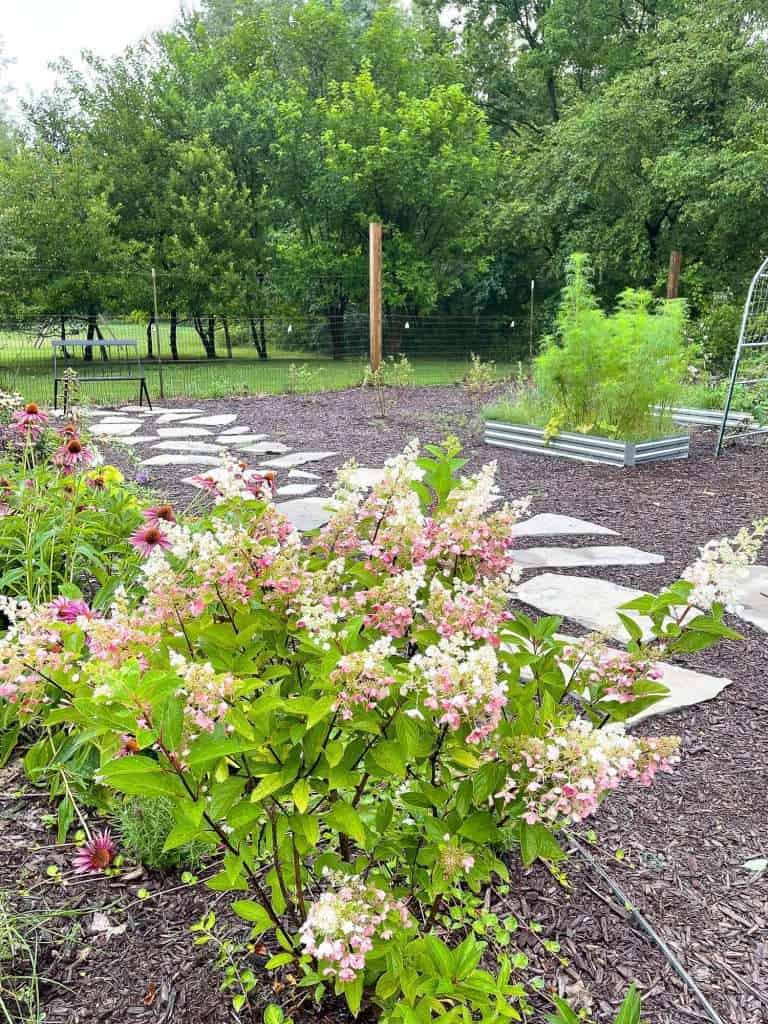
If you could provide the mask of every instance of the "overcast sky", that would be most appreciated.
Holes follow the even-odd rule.
[[[17,95],[26,96],[29,90],[38,91],[55,85],[55,76],[48,70],[47,63],[60,57],[76,60],[82,49],[89,49],[105,56],[116,54],[151,31],[169,26],[179,11],[180,0],[0,0],[0,38],[3,42],[4,56],[15,61],[5,71],[4,80],[16,90]],[[183,0],[187,9],[198,7],[198,0]]]

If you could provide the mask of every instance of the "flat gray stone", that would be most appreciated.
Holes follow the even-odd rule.
[[[141,421],[134,422],[128,421],[114,421],[97,423],[90,427],[90,432],[95,435],[100,436],[106,436],[121,437],[130,435],[136,432],[142,426]]]
[[[148,443],[159,440],[157,435],[142,435],[132,434],[134,435],[115,438],[122,444],[131,446]]]
[[[616,532],[600,525],[570,516],[548,513],[541,513],[513,526],[511,532],[512,536],[518,537],[539,536],[577,535],[608,535],[617,536]]]
[[[309,494],[317,489],[318,484],[309,484],[291,483],[278,487],[277,494],[278,498],[293,496],[297,496]]]
[[[237,445],[241,445],[258,442],[263,440],[268,436],[265,434],[258,434],[240,433],[235,435],[229,434],[225,432],[216,438],[216,443],[220,444]]]
[[[159,425],[171,424],[191,419],[194,415],[193,413],[171,412],[160,415],[156,422]]]
[[[242,434],[248,434],[250,429],[248,426],[242,425],[231,427],[222,432],[222,436]],[[264,437],[267,435],[254,435],[260,437]]]
[[[670,713],[683,707],[692,706],[715,698],[728,686],[732,684],[732,680],[724,677],[717,677],[665,662],[657,662],[655,666],[663,672],[660,682],[670,691],[668,696],[628,719],[626,724],[634,725],[648,718]],[[579,642],[577,638],[560,635],[560,639],[575,643]],[[608,653],[614,654],[620,652],[606,647]]]
[[[589,629],[624,642],[630,639],[615,610],[627,602],[644,595],[643,591],[596,578],[543,573],[521,584],[517,589],[517,596],[519,600],[536,608],[545,614],[562,616],[577,622]],[[644,639],[650,639],[652,635],[650,619],[633,612],[625,612],[641,625]]]
[[[319,480],[321,479],[320,475],[313,473],[296,469],[291,469],[288,474],[288,479],[311,480]]]
[[[332,451],[318,452],[303,452],[299,451],[264,463],[264,465],[274,468],[284,468],[288,469],[293,468],[309,463],[323,460],[338,454]]]
[[[524,569],[549,568],[567,568],[583,566],[637,565],[660,564],[665,561],[663,556],[626,546],[600,546],[571,548],[555,546],[551,547],[537,547],[515,550],[514,557],[516,564]]]
[[[223,448],[215,444],[208,443],[201,441],[166,440],[152,446],[154,450],[216,454],[220,457],[224,455],[225,451]]]
[[[199,415],[203,413],[203,410],[192,408],[169,407],[159,406],[155,404],[151,413],[152,414],[195,415]],[[135,410],[139,407],[130,407]],[[146,412],[146,407],[143,408]]]
[[[749,567],[747,578],[737,581],[734,588],[736,593],[736,605],[734,612],[738,617],[756,626],[764,632],[768,632],[768,566],[759,564]]]
[[[330,517],[331,513],[327,508],[328,498],[318,497],[308,497],[295,499],[279,503],[275,507],[285,514],[296,529],[300,531],[306,531],[318,528],[326,523]]]
[[[237,414],[221,414],[215,415],[200,416],[192,419],[188,422],[199,425],[212,426],[226,426],[233,423],[237,418]]]
[[[265,441],[254,444],[245,444],[237,443],[236,446],[239,450],[246,453],[259,455],[274,454],[279,454],[290,451],[289,447],[279,442],[269,441]],[[274,463],[267,463],[271,465]]]
[[[184,438],[207,436],[211,436],[211,431],[203,427],[180,427],[162,427],[157,429],[158,435],[163,438]]]
[[[651,707],[642,711],[628,720],[628,724],[636,724],[647,718],[669,713],[683,707],[695,705],[715,698],[733,681],[729,678],[713,676],[661,661],[657,666],[664,672],[660,682],[670,690],[669,695]]]
[[[190,454],[163,454],[146,459],[141,462],[142,466],[196,465],[205,466],[216,466],[220,465],[221,459],[203,454],[198,455]]]

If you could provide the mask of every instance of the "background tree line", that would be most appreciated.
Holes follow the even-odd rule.
[[[768,4],[727,0],[419,0],[409,12],[386,0],[207,0],[202,10],[109,62],[87,53],[82,67],[60,66],[66,86],[25,106],[22,125],[0,117],[0,314],[151,311],[149,267],[157,267],[163,314],[191,316],[207,356],[216,353],[212,314],[247,315],[258,351],[265,315],[299,310],[324,315],[335,350],[342,350],[344,316],[367,295],[367,222],[379,218],[385,225],[385,305],[390,314],[522,312],[533,279],[544,298],[558,289],[566,256],[577,249],[592,253],[600,290],[609,298],[629,283],[660,289],[671,248],[684,251],[683,291],[698,315],[741,300],[746,282],[768,240]]]

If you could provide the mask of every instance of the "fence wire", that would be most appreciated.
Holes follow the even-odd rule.
[[[368,362],[369,326],[366,315],[354,310],[340,317],[274,315],[249,317],[208,314],[160,320],[158,324],[125,316],[48,315],[0,323],[0,388],[18,391],[31,400],[49,401],[53,385],[53,341],[58,341],[59,372],[65,367],[77,374],[92,404],[106,404],[131,399],[130,388],[115,378],[122,376],[112,347],[98,345],[98,339],[135,341],[152,397],[222,397],[231,394],[312,392],[352,387],[361,383]],[[400,314],[384,317],[383,342],[385,360],[397,360],[405,356],[412,367],[412,382],[417,385],[449,384],[465,378],[472,353],[494,364],[493,371],[500,378],[512,375],[528,353],[529,339],[524,326],[501,316],[411,316]],[[61,345],[61,341],[95,339],[93,348]]]

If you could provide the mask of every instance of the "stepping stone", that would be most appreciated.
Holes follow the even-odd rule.
[[[284,468],[289,469],[309,463],[323,460],[338,454],[330,450],[325,452],[297,452],[263,463],[267,466],[274,468]]]
[[[211,466],[219,466],[221,459],[206,455],[182,454],[162,454],[143,460],[140,464],[144,466],[192,465]]]
[[[200,453],[217,454],[220,458],[225,454],[225,450],[218,445],[200,441],[166,440],[154,445],[152,449],[159,450]]]
[[[172,415],[199,415],[203,413],[203,410],[192,408],[187,408],[167,407],[154,405],[150,413],[147,409],[147,407],[143,407],[143,411],[147,412],[152,415],[159,414]],[[135,411],[140,407],[129,407]]]
[[[119,440],[120,445],[121,444],[133,446],[159,440],[157,435],[138,435],[134,434],[134,435],[117,438],[114,440]]]
[[[309,497],[305,498],[299,498],[279,503],[275,507],[285,515],[297,530],[304,531],[315,529],[323,525],[329,520],[331,513],[327,506],[329,498],[317,497]]]
[[[158,435],[163,438],[185,438],[205,436],[211,436],[211,431],[202,427],[162,427],[157,429]]]
[[[618,536],[616,532],[605,527],[584,520],[569,516],[549,513],[541,513],[512,527],[511,534],[516,537],[537,536],[582,535],[607,535]]]
[[[222,432],[222,436],[242,434],[248,434],[250,428],[244,425],[229,427],[228,429]],[[267,435],[252,435],[261,438]]]
[[[521,601],[534,607],[548,615],[558,615],[580,623],[588,629],[627,643],[630,638],[616,613],[616,609],[627,602],[643,596],[645,592],[596,578],[543,573],[528,580],[518,587],[516,596]],[[643,631],[643,639],[651,639],[652,635],[651,620],[634,612],[625,612],[639,623]]]
[[[266,441],[252,445],[247,445],[237,444],[238,449],[246,453],[259,455],[284,453],[290,451],[289,447],[279,442],[273,442]]]
[[[660,682],[670,691],[669,695],[649,708],[645,709],[627,720],[627,725],[635,725],[648,718],[669,713],[683,707],[695,705],[715,698],[728,686],[732,684],[732,679],[714,676],[665,662],[656,662],[657,667],[662,670],[663,676]],[[559,635],[559,639],[578,644],[578,638]],[[609,654],[618,654],[617,649],[605,648]]]
[[[165,413],[159,416],[156,422],[160,425],[172,424],[181,421],[189,420],[195,414],[187,413],[177,413]]]
[[[132,434],[140,428],[141,423],[128,421],[118,422],[116,421],[111,423],[102,423],[94,424],[90,429],[90,433],[100,436],[105,436],[122,437]]]
[[[291,469],[288,474],[288,479],[315,480],[319,480],[321,479],[320,475],[296,469]]]
[[[736,606],[733,613],[738,617],[758,627],[764,632],[768,632],[768,565],[754,565],[749,568],[747,578],[737,581],[734,588],[736,593]]]
[[[318,484],[307,484],[293,483],[278,487],[277,497],[299,496],[308,494],[317,489]]]
[[[660,564],[666,560],[662,556],[626,546],[600,546],[571,548],[555,546],[551,547],[535,547],[514,551],[514,557],[516,564],[525,569],[546,568],[567,568],[583,566],[639,565]]]
[[[217,426],[226,426],[234,422],[237,418],[237,414],[223,414],[217,415],[200,416],[188,421],[196,425]]]
[[[243,433],[235,435],[230,435],[225,433],[220,435],[216,439],[216,443],[221,444],[234,445],[241,446],[247,444],[255,443],[263,440],[268,436],[265,434],[253,434]]]
[[[731,685],[732,679],[714,676],[660,661],[657,666],[663,670],[663,678],[659,681],[670,690],[670,694],[651,707],[642,711],[628,719],[627,724],[634,725],[650,717],[666,714],[681,708],[705,702],[718,696],[726,687]]]

